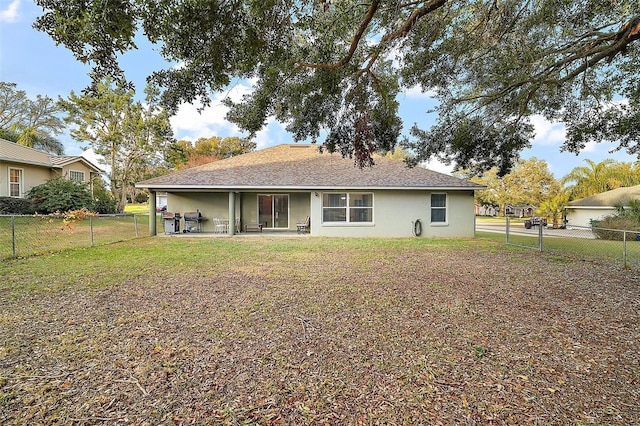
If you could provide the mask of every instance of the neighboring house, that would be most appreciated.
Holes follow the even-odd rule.
[[[81,182],[91,182],[93,177],[104,172],[100,168],[81,156],[58,156],[2,139],[0,139],[0,196],[6,196],[20,198],[24,198],[30,189],[44,183],[50,179],[63,176],[69,179]]]
[[[497,216],[498,214],[498,208],[495,207],[490,205],[483,205],[475,204],[474,207],[475,215],[484,216]]]
[[[528,217],[534,216],[535,211],[537,207],[529,204],[527,205],[515,205],[507,204],[505,207],[505,216]]]
[[[640,201],[640,185],[630,187],[625,187],[619,188],[569,202],[566,208],[566,214],[568,225],[579,226],[591,226],[592,221],[597,221],[604,217],[615,213],[617,205],[627,206],[629,201],[634,200]]]
[[[238,225],[229,227],[230,234],[240,231],[260,229],[274,231],[293,231],[309,217],[309,232],[315,236],[384,237],[410,237],[416,230],[415,221],[420,219],[422,237],[472,237],[474,233],[474,190],[484,189],[484,186],[419,167],[409,169],[402,161],[379,157],[375,158],[375,166],[359,170],[352,159],[342,158],[340,154],[319,153],[316,145],[295,144],[276,146],[140,182],[136,186],[150,190],[150,211],[155,211],[156,194],[164,191],[167,195],[167,211],[171,213],[200,212],[203,218],[202,231],[214,233],[219,218]],[[156,234],[155,222],[151,221],[150,234]]]

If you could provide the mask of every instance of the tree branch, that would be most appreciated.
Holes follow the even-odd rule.
[[[302,67],[320,69],[329,69],[331,70],[341,68],[350,62],[365,32],[372,20],[379,6],[380,0],[373,0],[372,2],[351,43],[350,48],[346,56],[336,63],[299,63],[297,67]]]

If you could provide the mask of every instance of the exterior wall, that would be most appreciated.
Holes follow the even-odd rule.
[[[447,197],[447,219],[445,223],[431,223],[431,216],[430,197],[432,192],[426,191],[374,191],[373,214],[373,223],[351,224],[322,223],[322,193],[318,197],[312,196],[311,234],[320,236],[343,237],[411,237],[413,233],[413,222],[419,219],[422,225],[422,232],[421,237],[432,238],[448,238],[473,237],[475,220],[473,191],[448,192]],[[444,193],[439,190],[432,193]]]
[[[44,183],[52,177],[50,169],[47,167],[41,167],[32,165],[2,161],[0,164],[0,196],[9,196],[9,169],[22,169],[22,193],[20,198],[24,198],[27,192],[33,187]]]
[[[179,213],[183,216],[185,212],[190,212],[198,210],[201,212],[203,219],[201,226],[202,232],[214,232],[214,218],[228,219],[229,213],[229,192],[215,192],[211,193],[199,192],[175,192],[177,193],[167,192],[167,212]],[[181,230],[184,225],[183,221],[180,222]],[[237,206],[235,211],[239,212]]]
[[[71,171],[84,172],[84,182],[89,182],[91,179],[91,174],[92,170],[90,169],[84,164],[79,161],[74,163],[69,164],[63,167],[62,172],[61,170],[60,175],[68,179],[69,177],[69,172]]]
[[[258,203],[257,198],[259,194],[289,194],[289,224],[288,231],[296,231],[296,223],[304,221],[308,214],[311,218],[311,235],[334,237],[413,237],[414,221],[420,219],[422,226],[422,238],[465,238],[474,236],[475,220],[473,191],[451,191],[447,192],[446,223],[431,223],[431,192],[427,191],[374,191],[373,212],[373,223],[322,223],[322,191],[302,192],[249,192],[235,194],[236,216],[241,218],[241,230],[247,224],[258,223]],[[200,210],[204,219],[202,226],[203,232],[213,232],[213,218],[229,219],[229,192],[167,192],[167,211],[177,213]],[[432,193],[446,193],[440,190]]]
[[[616,210],[612,207],[587,207],[583,208],[569,207],[567,210],[567,214],[568,226],[583,226],[587,227],[591,226],[591,220],[600,220],[605,216],[613,214]]]

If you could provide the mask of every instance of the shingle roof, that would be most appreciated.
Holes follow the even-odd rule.
[[[339,154],[319,153],[317,145],[303,144],[285,144],[209,163],[201,166],[139,182],[136,187],[156,189],[227,189],[272,188],[295,189],[349,188],[446,189],[484,189],[481,185],[420,167],[408,168],[402,161],[379,157],[375,158],[375,166],[362,169],[355,166],[352,159],[344,158]]]
[[[96,172],[103,172],[103,170],[82,156],[57,156],[44,151],[21,145],[4,139],[0,139],[0,160],[59,169],[68,164],[78,161],[84,162],[89,167],[95,169]]]
[[[612,207],[619,203],[625,203],[631,200],[640,200],[640,185],[630,187],[623,187],[597,194],[570,202],[568,204],[573,207],[582,207],[586,206],[593,207]]]

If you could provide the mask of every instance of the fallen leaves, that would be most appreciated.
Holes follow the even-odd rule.
[[[492,424],[632,424],[640,418],[639,319],[640,282],[632,273],[550,259],[537,265],[524,261],[529,253],[507,250],[423,245],[420,249],[398,242],[392,250],[373,241],[363,248],[350,243],[328,255],[322,241],[277,241],[278,255],[267,252],[264,259],[245,258],[224,268],[204,262],[191,272],[172,273],[171,264],[156,264],[154,271],[164,279],[117,283],[107,288],[34,293],[26,297],[0,301],[0,424],[71,423],[189,424],[205,419],[222,424]]]

